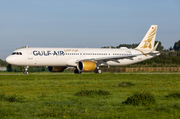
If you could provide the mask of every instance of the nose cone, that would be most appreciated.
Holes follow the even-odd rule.
[[[6,58],[6,62],[10,64],[14,64],[16,60],[15,61],[15,57],[11,56],[9,56]]]

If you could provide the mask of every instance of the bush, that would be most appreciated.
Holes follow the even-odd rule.
[[[6,94],[2,93],[0,95],[0,100],[1,100],[5,99],[5,95]]]
[[[3,93],[1,94],[0,95],[0,100],[11,102],[19,102],[19,101],[16,95],[15,94],[11,96],[7,96]]]
[[[167,97],[180,98],[180,93],[178,92],[174,92],[176,93],[172,93],[166,96]]]
[[[6,68],[7,68],[7,72],[12,72],[12,65],[10,64],[8,64]]]
[[[124,82],[124,81],[120,83],[115,87],[128,87],[136,85],[130,82]]]
[[[105,91],[101,90],[97,91],[98,90],[82,90],[74,95],[79,96],[86,96],[99,95],[110,95],[109,91]]]
[[[8,117],[10,117],[13,118],[11,117],[17,118],[16,115],[16,111],[11,107],[12,108],[8,107],[9,108],[1,106],[0,109],[0,118],[3,119],[8,119]]]
[[[18,100],[16,96],[17,95],[11,95],[13,96],[6,97],[6,100],[10,102],[18,102]]]
[[[141,93],[137,93],[132,96],[127,98],[123,103],[125,104],[134,105],[141,105],[150,106],[154,104],[155,103],[155,99],[153,95],[150,93],[145,92]]]
[[[158,111],[163,111],[168,112],[168,113],[172,111],[172,109],[180,110],[180,105],[178,104],[174,104],[172,105],[164,105],[159,107],[155,107],[155,111],[160,112]]]

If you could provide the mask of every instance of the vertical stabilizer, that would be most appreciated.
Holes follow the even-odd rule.
[[[145,53],[151,52],[154,48],[154,46],[156,35],[157,29],[157,25],[151,25],[151,26],[146,34],[141,42],[135,49],[139,50]]]

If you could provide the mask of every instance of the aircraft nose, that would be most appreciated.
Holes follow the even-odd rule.
[[[12,56],[8,56],[6,59],[6,62],[10,64],[13,64],[13,60],[14,62],[15,60]]]

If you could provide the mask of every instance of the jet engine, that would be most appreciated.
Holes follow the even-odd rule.
[[[79,61],[78,66],[77,65],[78,70],[82,72],[82,71],[89,72],[94,71],[96,68],[97,67],[95,62],[93,61]]]
[[[49,66],[47,67],[48,71],[53,72],[63,72],[65,68],[66,70],[66,67],[64,66]]]

